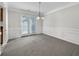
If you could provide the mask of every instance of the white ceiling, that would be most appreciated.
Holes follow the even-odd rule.
[[[38,2],[8,2],[8,4],[9,8],[13,8],[11,7],[20,9],[29,10],[34,12],[38,12],[39,10],[39,6]],[[51,11],[51,10],[55,10],[55,9],[63,7],[73,2],[41,2],[41,7],[40,5],[41,8],[40,9],[41,13],[45,14]]]

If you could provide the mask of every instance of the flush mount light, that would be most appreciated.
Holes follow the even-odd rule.
[[[45,19],[43,18],[45,17],[41,16],[41,12],[40,14],[41,11],[40,10],[41,2],[38,2],[39,6],[39,10],[38,15],[36,19],[39,20]]]

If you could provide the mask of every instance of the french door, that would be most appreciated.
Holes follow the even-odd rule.
[[[22,16],[21,22],[22,34],[28,34],[26,35],[31,34],[37,33],[36,32],[36,20],[35,16]]]

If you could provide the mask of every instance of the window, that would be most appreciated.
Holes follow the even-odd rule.
[[[36,17],[34,16],[22,16],[21,23],[22,28],[21,26],[22,29],[22,34],[31,34],[36,32]]]

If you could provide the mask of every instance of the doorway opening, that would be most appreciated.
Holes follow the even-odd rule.
[[[34,34],[36,33],[36,17],[34,16],[22,16],[21,22],[22,34],[25,35],[23,34],[27,35]]]

